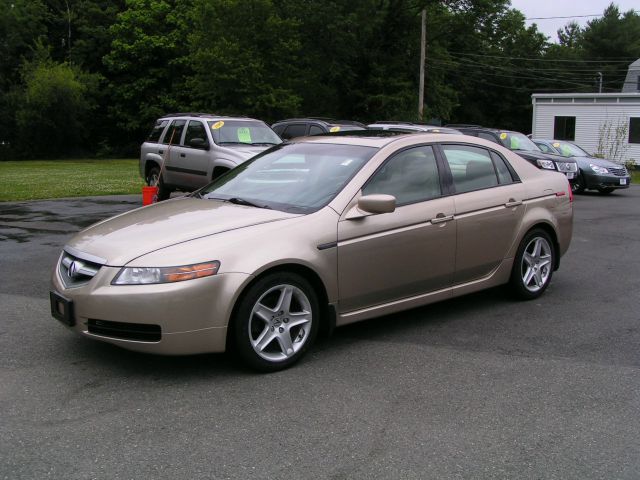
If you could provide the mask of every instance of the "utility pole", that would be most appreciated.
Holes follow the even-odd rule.
[[[425,68],[425,60],[426,38],[426,8],[423,8],[421,15],[421,38],[420,61],[420,69],[419,92],[419,108],[418,112],[419,116],[419,120],[422,121],[424,113],[424,90]]]
[[[597,72],[599,79],[599,93],[602,93],[602,90],[603,76],[602,72]]]

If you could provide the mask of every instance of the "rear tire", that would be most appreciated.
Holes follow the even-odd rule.
[[[232,332],[237,353],[248,366],[258,371],[267,372],[282,370],[296,363],[308,350],[314,342],[318,332],[321,312],[318,299],[311,284],[303,277],[294,273],[280,272],[268,275],[254,283],[241,298],[233,318]]]
[[[548,233],[541,229],[535,229],[527,233],[520,244],[515,257],[510,281],[510,285],[513,292],[519,299],[530,300],[540,297],[548,287],[552,278],[556,257],[554,243]]]
[[[172,189],[168,188],[164,183],[163,178],[160,173],[160,167],[152,167],[149,171],[147,175],[146,181],[147,185],[152,186],[157,185],[158,189],[158,193],[157,197],[158,201],[169,199]]]

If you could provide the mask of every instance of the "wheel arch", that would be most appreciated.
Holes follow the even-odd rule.
[[[560,263],[560,247],[557,234],[555,228],[550,224],[546,222],[539,222],[530,226],[524,233],[520,241],[528,235],[532,231],[538,229],[545,231],[550,237],[552,241],[555,255],[554,264],[554,271],[558,270]]]
[[[245,284],[240,292],[237,296],[230,314],[227,331],[227,335],[226,344],[228,349],[232,344],[234,324],[233,320],[241,303],[247,292],[253,285],[266,276],[277,273],[293,273],[299,275],[309,282],[318,296],[318,302],[321,310],[320,315],[319,335],[325,337],[330,335],[334,329],[336,324],[336,313],[334,308],[329,304],[327,291],[323,281],[318,273],[308,266],[297,263],[285,263],[272,266],[262,271]]]

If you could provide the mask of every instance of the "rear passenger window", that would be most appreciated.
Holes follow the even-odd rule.
[[[498,175],[499,183],[502,184],[506,184],[513,183],[514,180],[510,170],[507,166],[505,160],[499,155],[494,152],[491,152],[491,157],[493,161]]]
[[[156,143],[158,142],[163,131],[166,126],[170,121],[167,120],[158,120],[152,130],[147,139],[148,142]]]
[[[363,195],[376,194],[386,194],[394,196],[398,205],[413,203],[441,196],[441,192],[438,169],[432,146],[422,146],[405,150],[397,154],[384,164],[381,169],[376,172],[363,189]]]
[[[481,132],[479,132],[478,135],[478,137],[483,139],[491,141],[495,143],[498,143],[496,139],[493,135]]]
[[[447,162],[450,168],[456,193],[461,193],[493,187],[498,185],[498,178],[491,158],[488,151],[481,148],[465,145],[443,145],[443,151]]]
[[[174,145],[179,144],[181,139],[182,133],[186,123],[186,120],[174,120],[171,124],[165,133],[162,144],[169,144]]]

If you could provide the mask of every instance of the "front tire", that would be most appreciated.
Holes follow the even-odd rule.
[[[519,247],[514,262],[510,282],[512,290],[517,297],[526,300],[530,300],[540,297],[547,288],[551,280],[555,263],[555,250],[553,241],[545,231],[540,229],[534,229],[524,237]]]
[[[600,187],[602,188],[598,188],[598,190],[600,194],[607,195],[613,192],[614,190],[614,188],[610,187]]]
[[[320,323],[320,310],[318,298],[309,282],[298,274],[284,272],[267,275],[252,285],[242,297],[233,319],[233,331],[236,349],[242,360],[251,368],[265,372],[277,371],[293,365],[304,355],[315,341]]]
[[[585,179],[584,179],[583,175],[579,172],[574,181],[571,185],[573,195],[574,194],[579,194],[583,193],[586,187]]]

